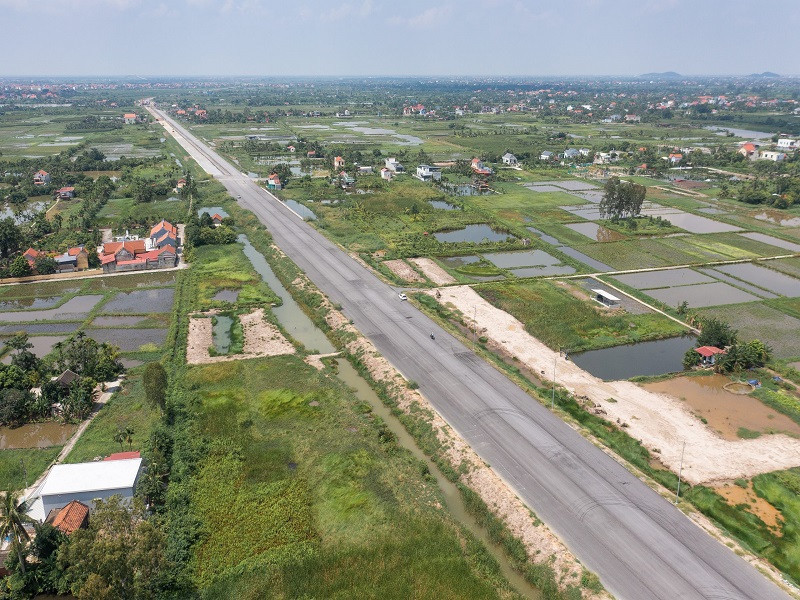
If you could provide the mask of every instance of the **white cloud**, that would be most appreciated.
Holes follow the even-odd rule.
[[[440,6],[430,7],[415,15],[408,17],[402,17],[396,16],[391,18],[389,22],[402,25],[415,29],[424,29],[431,28],[435,26],[450,23],[448,19],[453,12],[452,5],[442,5]]]

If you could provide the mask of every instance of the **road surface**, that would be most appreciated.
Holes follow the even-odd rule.
[[[632,600],[667,599],[782,599],[790,597],[732,551],[709,536],[672,505],[562,421],[412,305],[398,300],[397,290],[382,281],[198,139],[159,110],[151,110],[205,170],[216,177],[242,206],[252,211],[265,225],[278,245],[334,303],[341,303],[343,311],[405,377],[418,383],[420,391],[455,430],[515,491],[520,498],[552,529],[617,598]]]

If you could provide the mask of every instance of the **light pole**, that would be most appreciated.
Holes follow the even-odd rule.
[[[686,441],[684,440],[682,449],[678,480],[677,488],[676,492],[676,496],[674,504],[677,505],[679,498],[681,481],[682,473],[682,468],[684,457]]]

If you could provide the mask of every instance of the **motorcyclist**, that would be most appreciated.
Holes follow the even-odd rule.
[[[435,336],[433,332],[431,332],[430,335],[430,337],[432,340],[435,339]]]

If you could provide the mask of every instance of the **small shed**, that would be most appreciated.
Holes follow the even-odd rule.
[[[595,300],[605,306],[619,306],[621,300],[615,296],[604,290],[598,289],[593,289],[591,290],[595,295]]]
[[[716,356],[718,355],[725,354],[725,350],[712,346],[702,346],[694,349],[701,357],[701,365],[712,365],[716,363]]]

